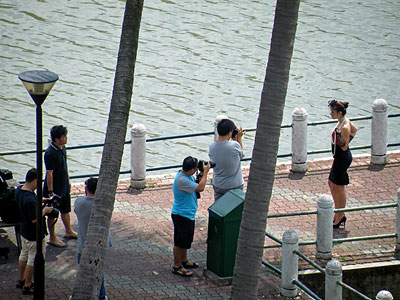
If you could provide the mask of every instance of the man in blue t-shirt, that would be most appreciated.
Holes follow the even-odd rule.
[[[198,206],[196,192],[202,192],[205,187],[208,173],[211,165],[203,163],[203,173],[198,183],[196,183],[193,177],[197,170],[198,164],[198,159],[189,156],[184,159],[182,169],[177,174],[173,185],[174,201],[171,215],[174,226],[174,246],[173,250],[174,258],[173,274],[175,274],[186,277],[194,275],[193,273],[186,268],[197,268],[199,264],[188,260],[187,255],[187,250],[191,248],[191,244],[193,240],[195,224],[195,217]]]
[[[74,211],[77,217],[78,221],[78,231],[77,252],[78,264],[80,263],[81,253],[82,255],[85,240],[86,238],[92,208],[96,190],[97,188],[98,179],[91,177],[85,181],[85,192],[86,196],[76,198],[74,205]],[[106,291],[104,285],[104,276],[102,276],[102,282],[100,288],[98,300],[107,300]],[[111,237],[109,232],[108,241],[108,247],[111,246]],[[73,299],[72,295],[69,299]]]

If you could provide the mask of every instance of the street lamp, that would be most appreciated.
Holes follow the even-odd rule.
[[[45,275],[44,258],[42,248],[43,223],[42,212],[42,202],[43,198],[42,185],[42,116],[42,105],[55,83],[58,79],[58,75],[54,73],[46,71],[35,70],[21,73],[18,77],[22,82],[36,105],[36,138],[37,142],[36,146],[37,175],[38,173],[37,184],[37,211],[36,234],[36,253],[34,263],[34,277],[35,283],[33,300],[44,300]]]

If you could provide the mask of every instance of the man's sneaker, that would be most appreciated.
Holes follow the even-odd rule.
[[[26,295],[33,294],[34,292],[34,286],[32,282],[30,286],[23,286],[22,291],[23,294]]]
[[[16,284],[16,288],[22,289],[25,283],[25,280],[17,280]]]

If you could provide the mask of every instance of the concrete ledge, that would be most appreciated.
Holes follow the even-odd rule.
[[[216,274],[210,270],[206,268],[204,268],[203,273],[204,276],[209,279],[214,283],[218,285],[219,286],[224,286],[231,285],[232,283],[232,278],[234,277],[221,277]]]

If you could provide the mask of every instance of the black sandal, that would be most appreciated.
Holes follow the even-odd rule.
[[[177,268],[175,267],[173,267],[172,273],[178,275],[182,276],[183,277],[189,277],[193,275],[194,274],[190,271],[183,268],[183,266],[181,266]]]
[[[34,283],[32,282],[30,286],[23,286],[22,291],[23,294],[25,295],[34,294]]]
[[[198,268],[199,266],[199,264],[195,262],[192,262],[188,260],[188,261],[182,263],[182,266],[185,268]]]

